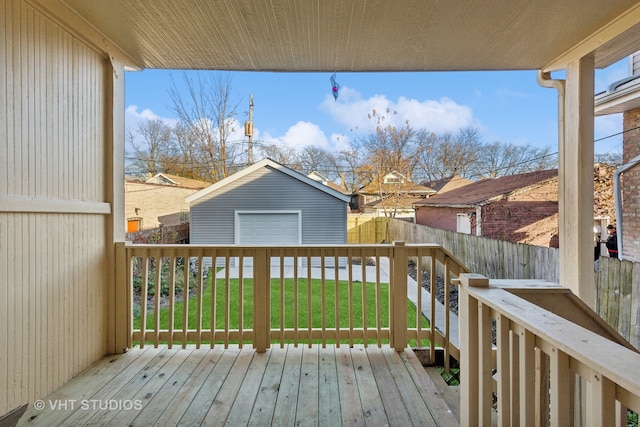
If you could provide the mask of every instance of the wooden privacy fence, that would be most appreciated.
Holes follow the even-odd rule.
[[[389,236],[391,241],[398,240],[414,243],[428,242],[440,245],[451,253],[473,272],[494,279],[535,279],[559,283],[559,249],[520,244],[427,227],[393,219],[389,219]],[[600,257],[595,273],[596,299],[596,312],[636,348],[640,348],[640,264],[606,257]]]
[[[381,245],[300,246],[243,247],[239,246],[151,245],[136,245],[120,243],[115,246],[119,267],[118,298],[122,305],[121,314],[125,321],[118,324],[116,333],[121,344],[128,348],[135,342],[157,346],[164,341],[170,348],[176,344],[185,347],[188,342],[213,346],[217,343],[226,347],[231,343],[251,343],[259,351],[264,351],[274,343],[319,343],[352,344],[356,341],[379,346],[384,342],[399,350],[405,348],[409,340],[415,340],[418,346],[430,345],[432,358],[436,344],[444,347],[447,355],[459,357],[458,349],[450,343],[447,324],[443,331],[436,330],[435,324],[426,325],[419,309],[409,319],[408,280],[408,265],[411,260],[434,271],[437,265],[444,269],[449,283],[467,269],[439,245],[405,245],[401,243]],[[205,265],[225,265],[208,281]],[[431,308],[435,312],[435,289],[431,289]],[[388,275],[380,267],[383,261],[389,263]],[[422,307],[422,293],[418,292],[416,306]],[[328,265],[346,265],[346,268],[324,268]],[[137,301],[132,300],[135,287],[140,296]],[[184,303],[187,295],[191,295],[189,304]],[[305,268],[319,263],[320,268]]]
[[[383,217],[377,217],[370,215],[348,215],[347,224],[347,242],[350,244],[377,244],[385,242],[390,242],[388,228],[389,218]]]
[[[462,276],[459,298],[460,307],[461,391],[461,425],[491,425],[494,403],[497,407],[498,426],[525,425],[546,425],[557,426],[584,425],[603,426],[626,425],[627,408],[640,413],[640,384],[637,379],[640,368],[640,356],[635,352],[531,303],[492,283],[490,289],[479,277],[469,281]]]

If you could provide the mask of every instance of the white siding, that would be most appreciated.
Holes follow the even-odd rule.
[[[114,248],[106,242],[109,207],[105,193],[107,173],[104,160],[107,116],[105,95],[110,76],[108,63],[103,57],[26,3],[18,0],[8,0],[0,5],[0,173],[0,416],[15,407],[45,396],[106,353],[106,254]]]

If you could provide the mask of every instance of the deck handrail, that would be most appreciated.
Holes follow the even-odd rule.
[[[416,340],[417,345],[443,346],[447,355],[459,356],[459,349],[449,341],[447,324],[444,332],[436,329],[434,322],[424,328],[419,316],[407,322],[407,267],[409,260],[415,260],[417,271],[428,270],[431,275],[431,307],[435,306],[435,275],[442,276],[447,284],[468,270],[443,247],[433,244],[396,244],[358,245],[232,246],[206,245],[145,245],[122,243],[116,244],[117,265],[125,267],[126,272],[119,271],[117,299],[127,308],[118,308],[126,321],[120,321],[116,336],[121,348],[130,348],[133,342],[139,342],[141,346],[163,342],[185,346],[189,342],[227,345],[231,342],[250,343],[259,351],[264,351],[273,344],[318,342],[323,344],[359,340],[379,346],[384,341],[399,351],[407,347],[408,340]],[[215,301],[219,291],[228,297],[234,286],[245,294],[240,298],[251,300],[252,319],[247,319],[243,314],[248,308],[243,302],[232,308],[228,299],[221,310]],[[215,290],[205,310],[203,297],[207,281],[205,272],[209,264],[223,269],[212,282]],[[190,293],[196,301],[196,321],[189,320],[188,308],[178,310],[176,295]],[[168,287],[167,307],[170,319],[167,327],[161,327],[160,317],[150,313],[161,313],[162,306],[159,298],[148,296],[160,294],[162,286]],[[140,326],[133,328],[133,282],[140,286],[141,299],[149,304],[139,304]],[[312,318],[303,316],[304,311],[310,312],[315,304],[321,304],[321,324],[312,326]],[[294,324],[289,324],[284,317],[286,303],[295,306]],[[315,279],[321,288],[319,300],[311,300],[312,284]],[[294,301],[284,301],[285,287],[294,287]],[[341,318],[340,305],[347,294],[348,308],[346,318]],[[389,302],[387,313],[383,313],[381,296],[387,293]],[[234,313],[240,313],[238,326],[232,326],[229,317]],[[285,274],[286,267],[294,270],[293,277],[289,281]],[[317,267],[319,278],[312,277],[310,265]],[[208,310],[215,320],[203,319],[202,314]],[[361,301],[368,299],[375,301],[372,309]],[[388,265],[388,280],[384,278],[383,265]],[[253,287],[238,286],[252,279]],[[209,327],[220,318],[223,326]],[[422,303],[422,294],[418,291],[418,308]],[[360,276],[370,285],[359,285]],[[367,321],[367,310],[375,310],[368,317],[374,321]],[[273,297],[280,299],[271,309]],[[186,263],[190,268],[175,268]],[[373,260],[373,266],[367,266],[367,260]],[[239,282],[229,272],[233,269]],[[335,264],[341,268],[330,270]],[[274,312],[281,318],[273,319]],[[175,292],[181,283],[181,292]]]
[[[573,424],[580,415],[585,416],[588,425],[621,425],[620,420],[626,420],[627,407],[637,413],[640,409],[640,357],[638,353],[542,308],[477,275],[462,275],[459,297],[461,343],[461,425],[490,425],[495,392],[497,400],[498,425],[533,425],[536,419],[541,425],[564,426]]]

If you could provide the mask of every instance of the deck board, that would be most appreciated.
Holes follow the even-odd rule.
[[[255,426],[282,425],[331,426],[386,425],[395,426],[418,425],[458,425],[447,406],[439,397],[429,377],[410,350],[399,353],[388,347],[339,346],[286,346],[270,348],[266,353],[257,353],[249,346],[211,349],[152,347],[133,349],[127,354],[105,358],[44,399],[46,409],[38,411],[32,403],[18,424],[23,426],[42,425],[130,425],[135,426],[212,425]],[[119,409],[88,409],[81,404],[83,399],[92,399],[102,402],[118,402]],[[52,407],[50,403],[67,401],[66,407]],[[123,408],[131,401],[137,408]],[[68,404],[72,400],[76,400],[73,408]]]

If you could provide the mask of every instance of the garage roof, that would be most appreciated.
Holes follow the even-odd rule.
[[[564,68],[568,61],[595,51],[596,67],[605,67],[637,50],[640,39],[640,6],[636,0],[540,0],[527,2],[508,0],[479,1],[459,0],[272,0],[268,1],[246,0],[30,0],[73,26],[83,25],[93,31],[95,45],[108,51],[130,66],[140,68],[281,71],[423,71],[540,69],[547,71]]]
[[[215,183],[210,186],[199,191],[185,198],[186,203],[190,204],[207,195],[261,168],[268,167],[274,169],[317,189],[345,202],[350,202],[350,197],[310,178],[302,174],[276,162],[270,159],[264,159],[228,177]]]

